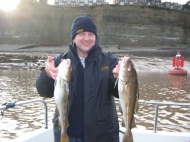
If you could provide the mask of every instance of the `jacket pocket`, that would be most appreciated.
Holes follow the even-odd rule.
[[[107,108],[109,109],[100,109],[97,114],[97,124],[100,125],[109,125],[107,124],[111,125],[114,120],[115,113],[114,115],[115,110],[111,108]]]

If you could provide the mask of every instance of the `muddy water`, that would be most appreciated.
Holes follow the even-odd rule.
[[[167,68],[169,68],[171,63],[170,59],[152,58],[143,58],[133,57],[137,69],[140,88],[140,99],[148,101],[162,101],[182,103],[190,103],[190,75],[184,76],[176,76],[167,74]],[[27,132],[33,131],[33,130],[45,127],[44,114],[44,105],[38,102],[9,109],[5,111],[3,116],[4,117],[0,116],[0,132],[1,138],[3,142],[8,142],[9,140],[22,135]],[[7,102],[23,101],[33,99],[40,98],[36,90],[35,85],[35,81],[39,74],[38,70],[9,70],[0,70],[0,104]],[[173,131],[186,132],[190,132],[190,107],[172,106],[160,106],[159,109],[158,126],[157,130]],[[136,120],[137,128],[142,129],[153,130],[154,122],[155,105],[140,105],[140,108],[138,112],[135,116]],[[54,108],[54,103],[53,99],[44,99],[47,103],[48,107],[48,121],[49,125],[52,125],[51,121],[53,116]],[[188,72],[190,72],[190,59],[186,59],[185,65]],[[121,122],[121,115],[122,114],[118,113],[120,122]]]
[[[0,131],[1,137],[3,140],[3,142],[8,142],[9,140],[22,135],[27,132],[33,131],[33,130],[41,128],[45,128],[45,112],[44,105],[39,102],[35,102],[37,103],[32,103],[27,105],[19,106],[4,111],[3,116],[4,117],[0,116]],[[28,71],[30,70],[1,70],[0,75],[0,96],[1,96],[0,100],[1,104],[5,103],[6,102],[13,102],[30,100],[38,98],[40,98],[36,90],[35,85],[35,81],[39,73],[39,71],[34,70]],[[51,125],[51,122],[54,108],[54,104],[53,99],[44,99],[47,103],[48,107],[48,117],[49,125]]]

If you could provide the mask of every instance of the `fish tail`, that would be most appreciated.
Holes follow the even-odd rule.
[[[65,135],[61,135],[61,137],[60,142],[70,142],[69,138],[67,134],[63,134]]]
[[[133,142],[133,136],[131,130],[127,131],[129,132],[126,131],[123,138],[123,142]]]

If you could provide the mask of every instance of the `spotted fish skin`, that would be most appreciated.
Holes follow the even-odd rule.
[[[67,134],[67,129],[69,125],[68,120],[68,109],[69,103],[68,105],[68,100],[70,93],[70,87],[71,69],[71,60],[69,59],[63,59],[63,61],[59,64],[58,69],[58,73],[55,82],[54,94],[54,98],[56,105],[56,109],[58,113],[59,121],[59,125],[61,129],[61,135],[60,142],[69,142],[69,138]]]
[[[138,99],[139,97],[139,87],[138,82],[137,73],[134,67],[134,65],[130,58],[131,57],[124,57],[121,61],[120,66],[118,82],[119,101],[122,111],[124,124],[126,129],[123,140],[123,142],[133,142],[133,136],[131,130],[134,126],[135,128],[135,120],[134,115],[137,111],[139,107]]]

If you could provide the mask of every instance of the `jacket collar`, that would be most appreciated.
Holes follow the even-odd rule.
[[[102,50],[99,46],[98,42],[97,40],[95,44],[89,52],[88,56],[87,57],[85,60],[88,61],[93,60],[97,60],[99,56],[99,55],[102,51]],[[69,46],[69,48],[68,53],[72,60],[74,61],[78,61],[79,59],[76,48],[76,44],[72,42]]]

